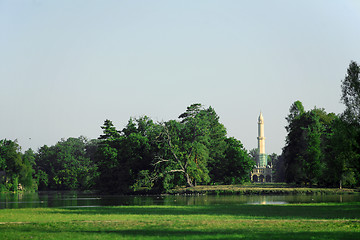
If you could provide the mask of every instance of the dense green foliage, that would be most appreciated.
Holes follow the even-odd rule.
[[[349,66],[347,70],[347,74],[345,78],[342,82],[341,91],[342,89],[342,94],[341,101],[345,104],[346,108],[342,116],[347,123],[352,123],[358,125],[360,124],[360,67],[357,63],[352,61]]]
[[[3,139],[5,140],[0,140],[0,191],[17,191],[26,188],[30,190],[34,190],[35,186],[33,179],[33,167],[34,162],[33,153],[31,149],[30,149],[23,154],[20,151],[20,146],[14,141]]]
[[[226,137],[226,128],[219,122],[219,118],[213,107],[205,108],[200,104],[193,104],[176,120],[170,120],[166,122],[154,123],[149,117],[131,118],[125,128],[118,131],[111,120],[105,120],[103,127],[103,134],[96,140],[88,140],[84,137],[63,139],[53,146],[44,145],[35,154],[31,149],[22,154],[18,145],[14,142],[3,140],[0,158],[0,167],[3,185],[7,182],[7,187],[2,191],[11,190],[16,191],[19,182],[24,187],[36,187],[40,190],[80,190],[93,189],[111,193],[126,193],[136,190],[158,192],[166,191],[176,186],[215,183],[241,183],[248,180],[248,176],[253,164],[247,152],[239,140]]]
[[[130,119],[126,127],[121,131],[117,131],[110,120],[106,120],[103,127],[102,127],[104,134],[99,137],[99,146],[98,153],[96,157],[96,163],[98,167],[99,177],[97,184],[97,188],[106,192],[116,192],[120,193],[129,191],[131,186],[135,184],[136,179],[140,171],[148,169],[157,149],[156,141],[155,140],[157,127],[152,120],[146,117],[144,117],[137,119]]]
[[[214,174],[217,180],[223,184],[240,184],[246,182],[248,179],[248,173],[253,169],[254,163],[240,141],[236,139],[231,137],[226,139],[224,149],[225,149],[223,158],[220,159],[214,167],[213,170],[217,174]]]
[[[288,132],[285,146],[283,150],[283,156],[285,160],[285,165],[286,171],[285,178],[287,182],[308,183],[311,185],[315,183],[319,183],[323,179],[322,172],[324,168],[324,157],[323,144],[326,140],[328,136],[327,133],[328,133],[327,129],[331,128],[332,121],[337,117],[333,114],[328,114],[322,109],[314,109],[306,112],[300,101],[296,101],[290,108],[290,113],[287,118],[289,124],[286,128]]]
[[[336,204],[305,204],[271,205],[224,204],[208,205],[176,206],[133,206],[74,208],[61,209],[57,208],[7,209],[1,210],[0,221],[0,228],[2,239],[22,239],[26,238],[41,239],[324,239],[328,240],[335,239],[360,239],[360,223],[358,219],[360,209],[358,203],[338,203]]]
[[[99,181],[99,189],[109,192],[127,192],[131,190],[148,190],[161,192],[166,191],[174,187],[183,185],[192,186],[198,184],[207,184],[211,182],[224,183],[239,183],[248,180],[248,174],[252,166],[247,152],[238,140],[227,138],[225,127],[219,122],[219,118],[212,107],[206,109],[200,104],[192,104],[185,112],[179,116],[179,120],[172,120],[160,123],[154,123],[151,119],[144,117],[137,119],[130,119],[128,125],[121,131],[116,130],[111,121],[106,119],[103,128],[104,134],[99,137],[101,141],[99,146],[98,163],[100,176]],[[224,169],[231,166],[231,169]]]
[[[83,137],[77,138],[69,138],[66,140],[63,139],[53,146],[49,147],[45,145],[39,149],[38,153],[35,156],[35,168],[36,172],[35,176],[38,182],[39,189],[44,190],[44,189],[59,190],[75,190],[77,189],[82,190],[91,188],[94,182],[94,179],[97,174],[97,167],[94,163],[93,159],[93,155],[96,151],[96,141],[89,141]]]
[[[343,114],[337,115],[330,113],[326,113],[324,109],[315,108],[306,112],[300,101],[294,102],[290,108],[290,112],[287,118],[288,124],[286,128],[288,134],[286,139],[286,143],[280,158],[284,160],[285,174],[285,181],[293,183],[300,183],[342,187],[342,185],[352,187],[360,185],[360,96],[360,81],[359,77],[360,67],[355,62],[351,62],[345,78],[342,82],[342,100],[346,108]]]

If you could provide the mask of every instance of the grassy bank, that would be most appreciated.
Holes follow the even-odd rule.
[[[133,206],[78,208],[60,208],[8,209],[0,210],[0,231],[1,239],[120,239],[313,239],[360,239],[360,203],[353,203],[349,204],[315,204],[281,205],[221,205],[199,206]]]
[[[295,187],[280,183],[267,183],[265,184],[255,184],[233,185],[220,185],[206,186],[184,187],[180,187],[173,189],[168,192],[170,194],[221,194],[233,194],[246,195],[253,194],[264,195],[273,194],[277,195],[284,194],[350,194],[360,192],[356,189],[352,189],[324,188]]]

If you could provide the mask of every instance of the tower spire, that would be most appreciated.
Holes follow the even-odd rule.
[[[259,154],[257,163],[259,167],[266,167],[267,162],[266,161],[265,149],[265,145],[264,126],[264,120],[261,110],[260,113],[258,120],[258,154]]]

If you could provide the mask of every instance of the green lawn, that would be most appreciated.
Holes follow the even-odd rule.
[[[278,205],[221,205],[199,206],[129,206],[89,208],[41,208],[19,209],[6,209],[0,210],[0,239],[117,239],[249,239],[360,239],[360,203],[346,203],[342,204],[300,204]]]

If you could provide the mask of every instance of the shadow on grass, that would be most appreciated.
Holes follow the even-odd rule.
[[[290,205],[219,205],[197,206],[131,206],[109,207],[79,208],[62,209],[57,213],[66,214],[85,214],[87,215],[98,214],[135,215],[214,215],[219,216],[223,215],[232,216],[238,216],[244,218],[255,218],[288,219],[359,219],[360,215],[360,203],[346,203],[342,204],[338,204]],[[52,212],[56,212],[56,208]]]
[[[286,231],[261,231],[242,229],[203,230],[205,231],[189,230],[167,229],[136,229],[118,230],[112,227],[105,229],[94,228],[94,230],[84,229],[65,228],[52,228],[39,224],[28,224],[26,225],[7,226],[5,229],[4,226],[0,226],[0,229],[4,236],[9,236],[14,238],[27,236],[28,237],[34,235],[35,237],[62,238],[69,236],[75,239],[86,238],[115,238],[138,239],[154,238],[159,239],[214,239],[324,239],[328,240],[335,239],[360,239],[360,232],[336,231],[325,231],[321,232],[303,231],[293,232],[292,230]]]

